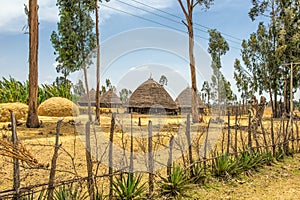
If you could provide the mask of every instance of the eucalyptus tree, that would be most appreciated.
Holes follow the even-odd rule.
[[[222,65],[221,62],[221,56],[227,54],[225,53],[229,50],[229,46],[226,40],[222,37],[221,33],[214,29],[210,29],[212,30],[209,30],[209,43],[208,52],[211,54],[212,62],[211,66],[213,70],[212,81],[212,85],[215,92],[214,92],[218,98],[217,103],[218,101],[218,108],[220,112],[220,107],[221,101],[226,99],[222,93],[221,89],[225,87],[224,84],[227,84],[226,81],[224,82],[225,79],[221,72]]]
[[[90,64],[92,64],[92,59],[96,46],[96,36],[93,30],[95,26],[91,15],[95,8],[95,1],[79,0],[58,0],[57,5],[59,8],[59,12],[60,20],[58,23],[58,28],[57,32],[53,31],[51,38],[52,43],[55,50],[55,55],[57,55],[56,61],[58,62],[57,69],[64,70],[68,72],[68,73],[77,71],[81,69],[83,70],[85,79],[85,88],[88,96],[89,97],[88,93],[89,91],[87,69]],[[92,121],[91,115],[90,104],[90,99],[88,98],[89,105],[88,111],[89,115],[89,120]]]
[[[269,93],[274,117],[278,117],[278,111],[277,96],[284,93],[284,101],[287,106],[287,83],[290,76],[290,69],[283,64],[286,63],[295,62],[299,57],[299,0],[252,0],[253,6],[249,13],[250,18],[255,21],[258,16],[263,16],[267,18],[266,25],[262,22],[259,24],[257,32],[251,35],[248,41],[243,41],[243,60],[251,73],[252,71],[254,83],[258,86],[256,87],[260,92],[264,91]],[[295,87],[297,87],[298,81],[295,81]]]
[[[214,1],[212,0],[186,0],[184,3],[184,0],[177,0],[186,19],[186,21],[182,21],[187,28],[189,36],[189,49],[190,69],[191,74],[192,92],[192,118],[193,122],[199,122],[199,121],[196,102],[197,102],[197,90],[196,77],[195,67],[194,46],[194,30],[193,23],[194,25],[193,17],[196,6],[202,6],[206,9],[208,9],[212,3]]]
[[[210,90],[212,90],[210,85],[208,81],[204,81],[202,87],[201,91],[204,92],[205,96],[206,98],[207,96],[207,104],[209,107],[210,102],[211,94],[212,91]]]
[[[251,97],[254,93],[252,88],[253,86],[252,80],[250,75],[242,68],[240,60],[236,59],[234,63],[234,78],[236,82],[236,85],[238,89],[238,92],[241,92],[241,96],[242,100],[243,109],[244,111],[244,106],[248,99],[252,98]]]
[[[166,85],[167,87],[168,81],[168,80],[166,76],[164,75],[161,76],[159,81],[160,85],[163,85],[161,86]]]
[[[39,34],[38,9],[38,5],[37,0],[29,0],[28,18],[29,32],[29,91],[28,112],[28,116],[26,122],[26,126],[30,128],[35,128],[39,127],[38,110],[38,55],[38,49],[39,41],[38,40]]]
[[[102,2],[102,0],[95,0],[95,20],[96,38],[97,51],[96,60],[96,119],[100,124],[100,39],[99,22],[99,7],[98,2]],[[110,0],[104,0],[107,2]]]

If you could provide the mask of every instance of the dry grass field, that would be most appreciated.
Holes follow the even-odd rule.
[[[298,154],[293,158],[288,158],[283,162],[270,167],[266,167],[251,176],[242,176],[228,182],[213,181],[206,186],[192,191],[194,199],[268,199],[273,196],[276,199],[297,199],[293,197],[299,196],[300,180],[300,158]],[[167,150],[171,136],[181,135],[177,142],[184,140],[185,133],[186,116],[162,117],[142,115],[133,115],[132,122],[130,115],[122,114],[117,115],[114,139],[114,145],[120,149],[126,149],[128,153],[130,150],[130,124],[132,123],[134,140],[134,159],[136,163],[136,167],[143,169],[146,165],[146,160],[145,156],[147,144],[148,124],[150,119],[153,124],[153,140],[156,159],[166,164],[168,156]],[[47,117],[39,116],[44,126],[37,129],[26,129],[24,120],[18,120],[23,124],[17,127],[17,131],[20,142],[32,155],[38,162],[46,167],[35,168],[34,166],[30,166],[24,162],[21,163],[21,187],[44,183],[47,183],[49,178],[49,166],[52,158],[55,140],[56,126],[56,122],[61,118],[53,117]],[[57,165],[56,181],[71,179],[75,177],[87,177],[85,154],[84,135],[84,127],[86,116],[80,116],[75,118],[71,117],[65,117],[61,125],[60,136],[60,147]],[[0,155],[0,191],[8,190],[12,188],[13,167],[12,159]],[[205,116],[204,121],[200,126],[191,124],[191,134],[193,139],[194,153],[195,160],[201,158],[200,149],[203,145],[206,128],[210,116]],[[111,114],[103,114],[101,117],[101,126],[96,128],[97,133],[101,132],[102,138],[100,138],[97,145],[102,149],[102,153],[107,149],[111,119]],[[93,155],[94,165],[94,173],[99,175],[108,173],[107,162],[107,158],[103,155],[97,155],[94,151]],[[116,167],[121,169],[121,166],[128,165],[129,159],[129,155],[123,155],[123,151],[116,151],[113,153],[122,159],[116,159]],[[11,135],[9,123],[0,123],[0,136],[3,140],[7,140]],[[247,115],[238,118],[238,122],[240,126],[246,126],[248,121]],[[220,129],[216,129],[212,132],[216,135],[211,139],[220,142],[221,133]],[[266,117],[263,122],[264,127],[268,130],[270,127],[269,117]],[[275,122],[274,130],[279,131],[280,121]],[[107,181],[100,179],[101,184],[106,191]],[[157,165],[158,172],[164,173],[163,165]],[[232,115],[230,122],[232,126],[235,122],[235,117]],[[271,116],[270,110],[267,109],[264,116]],[[178,164],[182,162],[182,157],[176,157]],[[186,144],[181,143],[186,154]],[[240,134],[246,137],[246,132],[241,131]],[[91,146],[96,145],[94,139]],[[176,147],[174,151],[181,152]],[[124,163],[117,163],[123,159]],[[97,161],[101,164],[97,168]],[[225,123],[227,118],[225,115],[224,119]],[[160,152],[161,148],[166,150]],[[139,127],[139,119],[141,123]],[[92,138],[96,136],[92,134]]]

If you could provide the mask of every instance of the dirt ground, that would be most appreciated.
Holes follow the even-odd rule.
[[[253,173],[253,176],[243,176],[229,182],[214,182],[210,184],[205,188],[201,187],[193,191],[193,199],[271,199],[298,199],[294,197],[300,196],[300,156],[299,154],[292,158],[288,158],[283,162],[279,162],[273,166],[264,168],[258,173]],[[85,115],[77,118],[69,117],[65,117],[62,123],[60,141],[61,147],[58,158],[56,180],[61,180],[70,179],[76,177],[84,177],[87,175],[85,161],[85,146],[79,135],[84,134],[81,129],[75,128],[74,123],[80,123],[83,128]],[[25,121],[20,120],[21,124],[17,128],[18,137],[25,148],[29,150],[33,157],[40,163],[46,166],[50,164],[53,152],[56,129],[56,122],[62,118],[54,117],[40,117],[38,118],[42,121],[43,127],[36,129],[31,129],[25,128]],[[147,127],[149,120],[153,120],[153,125],[154,132],[158,130],[167,134],[173,134],[178,132],[179,128],[178,124],[184,124],[186,119],[185,116],[181,117],[163,118],[155,118],[147,116],[140,116],[138,115],[133,118],[132,123],[136,128],[141,118],[141,125],[135,131],[137,132],[142,130],[147,131]],[[33,168],[22,162],[21,175],[21,187],[43,183],[47,183],[49,176],[49,168]],[[12,159],[0,155],[0,191],[6,190],[12,188]],[[127,116],[117,118],[116,136],[118,145],[122,145],[120,141],[122,130],[129,132],[128,125],[131,119]],[[111,114],[103,114],[101,117],[101,127],[102,131],[107,132],[106,137],[109,137]],[[0,137],[7,140],[11,135],[9,123],[0,123]],[[247,125],[247,117],[238,118],[240,125]],[[107,173],[107,167],[102,165],[97,173],[102,174]],[[204,117],[203,127],[208,122],[209,117]],[[159,126],[155,124],[166,124],[167,126]],[[233,115],[231,119],[233,124],[235,118]],[[168,145],[168,140],[163,142]]]

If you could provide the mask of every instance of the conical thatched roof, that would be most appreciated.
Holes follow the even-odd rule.
[[[96,103],[96,93],[95,89],[92,89],[92,91],[91,89],[89,93],[91,104],[93,107]],[[78,102],[79,105],[88,105],[88,97],[86,93],[80,98],[80,100]]]
[[[182,91],[178,96],[175,101],[178,107],[183,108],[191,108],[192,102],[192,88],[187,87],[187,88]],[[203,108],[205,107],[203,102],[200,98],[198,94],[197,97],[197,108]]]
[[[110,90],[103,94],[103,95],[100,100],[100,107],[111,108],[115,107],[119,107],[122,103],[120,99],[113,91],[114,90]]]
[[[155,107],[155,105],[161,106],[166,109],[174,110],[178,108],[177,107],[176,104],[172,98],[164,88],[158,83],[151,78],[145,82],[140,85],[132,94],[129,100],[129,105],[127,105],[131,108],[151,108]]]

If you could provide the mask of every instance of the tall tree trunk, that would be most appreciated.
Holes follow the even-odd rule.
[[[38,7],[37,0],[29,0],[29,100],[28,115],[26,123],[27,128],[35,128],[39,127],[39,122],[37,109],[38,105],[38,37],[39,33],[38,32],[39,30],[38,25],[39,27],[38,18]]]
[[[96,119],[100,124],[100,40],[99,25],[99,21],[98,4],[98,0],[96,0],[95,14],[96,22],[96,33],[97,51],[97,64],[96,62],[97,67],[96,78],[97,82],[96,89]]]

